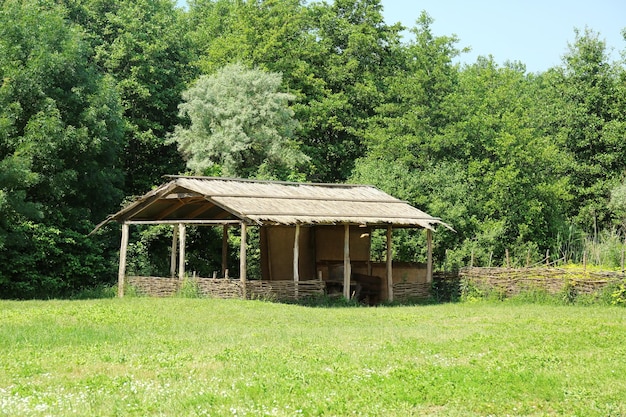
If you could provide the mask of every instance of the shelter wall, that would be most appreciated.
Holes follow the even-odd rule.
[[[261,263],[263,279],[272,281],[277,280],[293,280],[294,242],[295,244],[295,227],[281,226],[272,226],[270,227],[262,227],[260,235],[261,241]],[[299,255],[299,272],[300,280],[310,280],[316,278],[314,245],[315,235],[311,227],[301,227],[299,241],[300,248]]]
[[[342,224],[337,226],[315,226],[316,259],[318,262],[331,261],[343,261],[344,257],[344,237],[345,230]],[[368,261],[370,254],[370,232],[368,228],[363,228],[356,226],[351,226],[349,235],[350,243],[350,260],[355,262],[362,261]]]

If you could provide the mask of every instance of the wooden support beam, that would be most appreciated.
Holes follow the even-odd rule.
[[[427,269],[426,278],[428,283],[432,283],[433,277],[432,253],[432,231],[428,229],[427,228],[426,234],[427,232]]]
[[[222,243],[221,270],[221,276],[226,278],[226,272],[228,268],[228,231],[229,225],[223,225],[222,234]]]
[[[173,226],[173,233],[170,258],[170,277],[173,278],[176,276],[177,258],[178,232],[178,225]]]
[[[157,220],[161,220],[173,213],[180,208],[186,204],[186,202],[182,200],[179,200],[175,203],[171,204],[171,206],[158,213],[157,217],[156,218]]]
[[[245,300],[247,297],[246,281],[247,279],[247,268],[246,257],[247,225],[242,222],[241,225],[241,234],[240,257],[240,280],[242,285],[243,297]]]
[[[350,277],[351,273],[350,256],[350,227],[347,223],[344,227],[344,266],[343,289],[343,294],[346,299],[350,299]]]
[[[295,282],[299,282],[299,251],[300,229],[300,225],[296,223],[295,232],[294,242],[293,255],[293,278]]]
[[[386,238],[386,267],[387,289],[387,298],[389,302],[392,302],[394,298],[393,295],[393,262],[392,239],[392,227],[387,225]]]
[[[266,228],[266,234],[265,232],[266,240],[266,254],[268,269],[268,276],[270,281],[273,280],[273,267],[272,248],[269,229],[268,231]]]
[[[229,224],[238,224],[241,222],[238,220],[221,220],[217,219],[213,220],[191,219],[186,219],[184,220],[131,220],[126,223],[133,224],[143,224],[147,225],[154,224],[178,224],[183,221],[187,224],[191,224],[201,226],[211,226]]]
[[[295,289],[295,298],[298,299],[299,266],[299,254],[300,250],[299,246],[300,234],[300,224],[296,224],[295,231],[294,243],[293,254],[293,279],[295,283],[294,287]]]
[[[200,215],[201,214],[209,210],[215,206],[204,200],[199,206],[199,207],[190,213],[185,216],[189,219],[194,219]]]
[[[120,254],[118,276],[118,297],[122,298],[124,296],[125,274],[126,270],[127,252],[129,237],[129,223],[122,223],[122,234],[121,239]]]
[[[371,244],[372,240],[372,236],[373,230],[369,227],[367,234],[368,241],[367,244],[367,251],[368,255],[367,262],[367,275],[372,276],[372,272],[371,253],[371,249],[372,245]]]
[[[184,279],[185,271],[185,256],[186,234],[186,225],[181,223],[178,225],[179,233],[179,279],[182,280]]]

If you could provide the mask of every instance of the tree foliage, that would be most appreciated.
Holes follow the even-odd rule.
[[[125,192],[130,193],[142,193],[160,179],[165,174],[182,170],[184,166],[174,146],[165,144],[165,137],[179,121],[177,111],[181,93],[186,87],[187,82],[198,74],[190,64],[193,56],[193,49],[186,34],[187,29],[184,11],[174,8],[174,3],[169,0],[119,0],[115,1],[87,0],[62,0],[68,10],[68,17],[84,29],[88,41],[93,50],[92,60],[106,73],[114,79],[123,104],[126,129],[122,162],[125,175]]]
[[[87,239],[92,226],[117,209],[124,196],[143,193],[161,181],[162,174],[189,173],[333,182],[349,180],[374,184],[453,225],[456,232],[441,230],[435,236],[435,262],[441,266],[462,266],[470,261],[501,264],[507,251],[517,261],[570,250],[573,237],[605,234],[624,239],[624,180],[626,176],[626,69],[623,62],[609,62],[606,45],[598,33],[588,29],[574,31],[572,44],[564,46],[563,63],[542,73],[528,75],[522,62],[500,65],[483,56],[471,65],[454,64],[460,53],[457,36],[435,36],[432,18],[423,11],[404,40],[402,25],[384,21],[380,0],[190,0],[184,10],[171,0],[107,1],[95,0],[5,0],[0,5],[0,297],[53,296],[114,278],[118,237],[113,229]],[[424,260],[425,248],[422,234],[397,234],[399,259]],[[142,230],[139,241],[156,254],[167,253],[167,241]],[[140,253],[138,259],[153,259]]]
[[[22,296],[53,292],[94,280],[95,270],[87,271],[80,262],[96,257],[101,266],[106,264],[96,243],[88,243],[83,233],[88,231],[90,222],[99,220],[122,199],[122,172],[119,165],[124,129],[120,103],[115,86],[110,77],[99,72],[90,60],[90,49],[78,27],[67,23],[65,10],[44,2],[4,1],[0,17],[0,130],[0,219],[0,265],[0,287],[4,293]],[[60,279],[64,285],[55,285]],[[69,274],[72,280],[64,280]]]
[[[181,115],[190,119],[189,127],[177,126],[170,140],[176,142],[181,153],[186,156],[188,169],[197,174],[222,174],[226,176],[282,178],[297,171],[297,166],[306,162],[308,158],[298,149],[298,145],[293,139],[297,124],[287,103],[295,96],[279,91],[281,80],[280,74],[263,72],[257,69],[248,70],[238,63],[224,67],[212,76],[201,77],[183,96],[184,101],[180,106]]]
[[[598,225],[608,226],[611,221],[607,204],[610,192],[626,171],[626,132],[623,79],[624,68],[609,64],[605,42],[600,39],[598,34],[588,29],[583,32],[576,30],[574,39],[563,59],[563,66],[555,68],[545,75],[548,82],[546,88],[550,111],[543,114],[550,121],[547,130],[564,150],[571,154],[571,162],[568,167],[568,173],[572,179],[575,202],[570,213],[576,223],[589,230]]]

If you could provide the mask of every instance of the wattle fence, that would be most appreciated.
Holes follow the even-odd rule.
[[[592,271],[580,268],[580,269],[542,267],[517,268],[498,268],[473,267],[461,269],[458,274],[460,285],[470,285],[480,290],[495,291],[507,297],[515,295],[525,291],[543,290],[550,294],[557,294],[566,291],[573,291],[577,294],[586,294],[597,293],[607,286],[625,282],[626,276],[623,272],[601,271]]]
[[[325,287],[323,282],[318,280],[296,281],[268,281],[250,280],[245,282],[245,287],[239,279],[217,278],[205,278],[197,277],[181,280],[177,278],[147,277],[133,276],[128,278],[128,284],[135,289],[139,295],[158,297],[166,297],[176,295],[186,285],[191,287],[200,296],[226,299],[231,298],[266,299],[272,299],[289,301],[324,294]]]
[[[541,291],[554,295],[566,292],[577,295],[598,293],[608,286],[619,284],[626,284],[626,274],[618,271],[599,271],[582,269],[547,267],[511,268],[501,267],[467,267],[455,272],[439,272],[434,274],[432,285],[428,283],[397,283],[393,286],[394,300],[401,302],[430,297],[440,301],[450,301],[459,298],[464,290],[471,288],[487,293],[496,293],[503,297],[511,297],[524,292]],[[172,296],[184,290],[184,285],[189,285],[199,296],[219,298],[232,298],[265,299],[283,301],[293,301],[326,294],[325,281],[311,280],[295,282],[291,280],[273,281],[249,280],[245,285],[238,279],[197,277],[182,281],[177,278],[143,277],[134,276],[128,278],[128,284],[140,295],[163,297]]]

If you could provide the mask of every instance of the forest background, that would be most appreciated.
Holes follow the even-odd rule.
[[[352,182],[373,184],[452,225],[456,231],[440,230],[435,235],[435,262],[439,268],[453,269],[468,264],[502,264],[507,253],[514,264],[542,263],[546,255],[579,263],[587,250],[602,247],[602,265],[617,267],[626,232],[626,69],[623,59],[612,63],[600,34],[588,28],[573,31],[560,65],[540,73],[529,73],[521,61],[498,65],[490,57],[479,57],[473,64],[457,64],[459,38],[432,34],[432,19],[426,12],[417,17],[410,40],[402,40],[402,25],[384,22],[380,0],[342,0],[308,3],[298,0],[192,0],[184,10],[170,0],[3,0],[0,12],[0,298],[55,297],[115,281],[120,231],[111,226],[90,237],[89,232],[132,195],[140,195],[163,182],[163,174],[193,173],[318,182]],[[289,129],[265,136],[265,152],[229,136],[222,141],[221,152],[203,156],[205,164],[194,164],[194,148],[182,139],[203,121],[193,115],[194,90],[216,76],[239,73],[270,77],[264,87],[279,95],[284,106],[273,110]],[[142,262],[135,269],[159,268],[157,258],[167,261],[168,230],[161,228],[136,229],[131,253]],[[422,234],[397,233],[397,259],[416,261],[424,260]],[[204,256],[188,261],[210,265],[210,237],[195,231],[186,243]],[[223,95],[231,107],[238,107],[238,96]],[[251,119],[266,119],[268,114],[252,114]],[[273,147],[272,137],[285,146]]]

